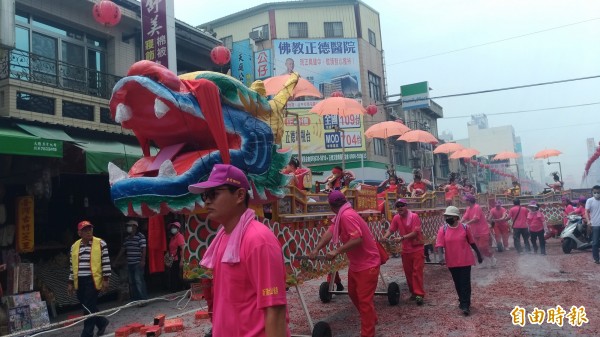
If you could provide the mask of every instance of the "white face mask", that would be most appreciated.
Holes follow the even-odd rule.
[[[594,192],[593,195],[594,198],[598,200],[600,199],[600,192]]]
[[[176,234],[178,231],[178,229],[176,228],[171,228],[170,232],[173,234]]]
[[[126,228],[126,232],[128,233],[132,233],[133,229],[132,230],[132,226],[127,226]]]

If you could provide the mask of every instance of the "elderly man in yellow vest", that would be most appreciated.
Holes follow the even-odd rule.
[[[75,242],[71,247],[70,262],[71,271],[69,275],[68,290],[69,295],[73,295],[75,290],[78,299],[83,307],[84,315],[91,314],[98,312],[97,301],[99,292],[107,290],[111,273],[110,260],[106,242],[99,238],[93,236],[93,225],[88,221],[81,221],[78,225],[78,234],[81,239]],[[94,337],[94,327],[98,327],[98,336],[103,336],[109,323],[108,319],[102,316],[95,316],[85,320],[81,337]]]

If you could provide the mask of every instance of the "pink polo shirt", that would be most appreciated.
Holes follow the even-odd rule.
[[[490,218],[493,219],[498,219],[502,218],[507,211],[505,208],[501,207],[498,209],[495,207],[490,210]],[[494,221],[496,225],[498,225],[502,226],[507,225],[508,220],[502,220],[504,221],[498,220],[492,220]]]
[[[475,258],[470,245],[474,240],[469,226],[464,227],[463,224],[459,224],[455,227],[445,226],[440,227],[437,236],[436,243],[436,247],[443,247],[444,249],[446,264],[448,268],[470,266],[475,265]],[[446,231],[444,233],[444,227],[446,227]]]
[[[568,220],[567,216],[576,209],[570,204],[569,204],[565,207],[564,212],[564,216],[563,223],[565,226],[568,222]]]
[[[358,272],[368,269],[380,266],[381,262],[378,249],[376,245],[375,240],[369,229],[367,224],[357,212],[351,209],[344,211],[340,220],[340,233],[339,237],[341,242],[345,243],[352,239],[362,237],[362,243],[353,249],[346,252],[349,262],[349,271]],[[333,226],[329,226],[329,230],[333,232]]]
[[[542,212],[538,211],[530,211],[528,214],[527,219],[527,223],[531,232],[538,232],[543,230],[544,228],[544,216]]]
[[[417,213],[410,212],[410,221],[408,221],[408,213],[406,217],[402,217],[398,214],[395,215],[389,228],[390,232],[398,231],[400,235],[405,236],[412,232],[417,232],[417,236],[402,241],[402,253],[412,253],[424,250],[424,246],[423,237],[421,229],[421,221]]]
[[[233,264],[219,262],[215,266],[213,273],[214,282],[213,336],[219,336],[260,337],[265,336],[265,309],[269,307],[287,304],[286,296],[285,269],[281,246],[275,236],[268,227],[257,221],[252,221],[248,226],[241,241],[240,250],[240,262]],[[223,238],[216,251],[218,261],[222,260],[230,235],[224,234]],[[289,319],[286,308],[286,320],[289,325]],[[290,337],[290,332],[288,327],[286,335]]]
[[[529,212],[527,208],[522,206],[516,205],[509,210],[509,218],[511,219],[513,228],[527,228],[527,216]],[[520,207],[520,211],[519,213],[519,209]],[[518,213],[518,218],[517,216]]]
[[[585,214],[585,206],[579,206],[576,208],[571,212],[576,212],[574,213],[583,217]]]
[[[465,212],[461,221],[466,222],[474,219],[478,219],[477,220],[469,224],[471,228],[473,236],[484,236],[489,235],[490,229],[489,231],[489,226],[481,208],[478,204],[474,204],[474,205],[467,207]]]
[[[179,232],[172,237],[171,238],[169,242],[169,252],[172,257],[174,257],[174,261],[178,261],[180,259],[177,255],[177,248],[180,246],[185,245],[184,235]]]

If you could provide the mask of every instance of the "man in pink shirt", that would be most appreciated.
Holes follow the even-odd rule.
[[[329,205],[336,216],[333,220],[333,224],[329,229],[320,239],[317,245],[309,256],[314,259],[320,250],[331,241],[336,248],[327,252],[326,258],[332,261],[338,254],[346,253],[349,261],[348,276],[348,294],[360,314],[361,320],[361,337],[373,337],[375,333],[375,326],[377,319],[373,299],[377,285],[381,261],[375,240],[366,223],[347,201],[343,193],[339,191],[332,191],[328,197]],[[338,245],[339,241],[343,245]]]
[[[490,210],[488,219],[493,226],[494,233],[496,241],[498,253],[505,250],[509,250],[509,245],[508,240],[510,232],[508,221],[508,212],[502,205],[501,201],[497,200],[495,204],[495,207]]]
[[[490,229],[484,214],[480,206],[476,202],[476,198],[471,194],[467,194],[464,198],[468,205],[461,220],[462,223],[470,226],[476,245],[483,256],[488,257],[492,267],[495,267],[497,262],[493,252],[490,248]],[[486,258],[482,266],[487,268]]]
[[[397,231],[400,235],[396,240],[402,243],[402,263],[409,290],[411,294],[411,300],[415,300],[418,305],[422,305],[425,294],[423,283],[424,257],[424,246],[423,237],[421,229],[421,221],[418,215],[409,211],[406,199],[401,198],[396,201],[395,205],[397,213],[394,217],[390,226],[384,235],[384,239],[390,237],[392,233]]]
[[[519,254],[522,254],[523,252],[520,241],[520,237],[522,237],[524,242],[526,252],[529,253],[531,250],[529,242],[529,230],[527,224],[527,220],[528,210],[520,205],[520,201],[517,197],[513,201],[514,206],[509,210],[509,217],[512,222],[514,245]]]
[[[254,211],[248,208],[250,186],[244,173],[233,165],[215,164],[207,181],[188,186],[190,192],[200,194],[208,212],[208,219],[222,225],[201,261],[201,265],[213,270],[214,298],[212,323],[214,336],[258,337],[275,337],[290,336],[288,325],[284,259],[280,244],[269,228],[256,220]]]

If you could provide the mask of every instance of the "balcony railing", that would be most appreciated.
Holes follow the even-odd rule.
[[[0,57],[0,80],[8,78],[20,80],[58,88],[65,90],[103,98],[110,99],[113,88],[115,84],[121,77],[106,73],[100,72],[96,70],[71,64],[20,50],[12,50]]]

